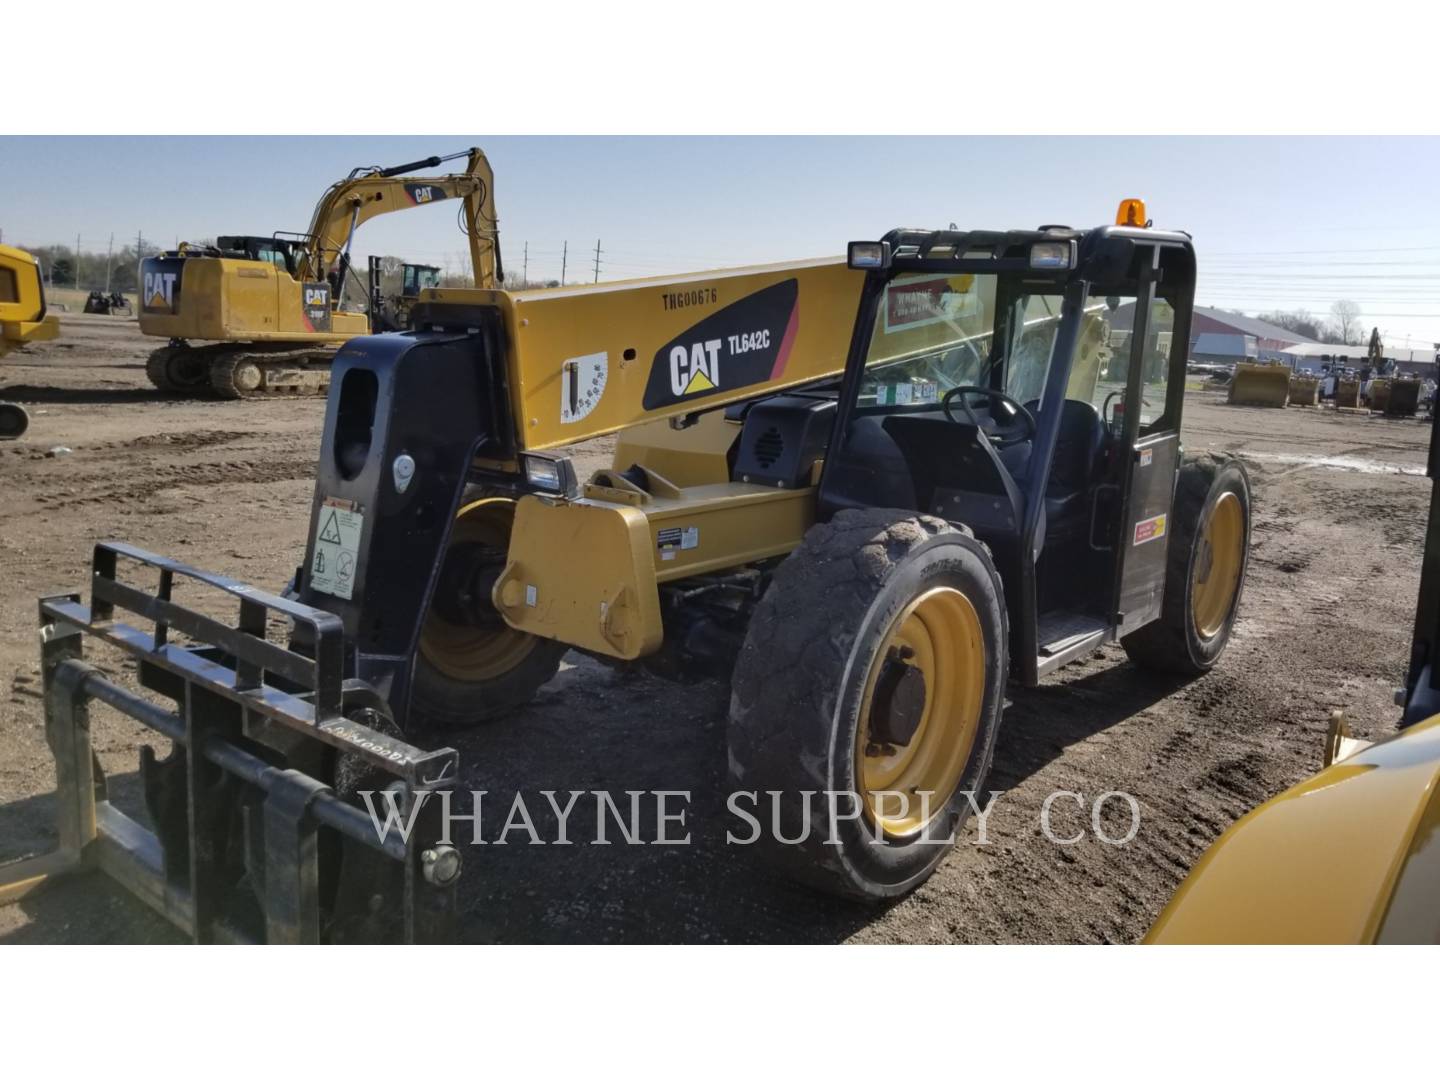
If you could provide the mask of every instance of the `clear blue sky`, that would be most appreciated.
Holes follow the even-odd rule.
[[[1337,297],[1353,298],[1388,337],[1440,342],[1440,139],[1272,138],[706,138],[500,137],[464,135],[411,137],[0,138],[0,226],[7,242],[73,242],[78,231],[87,250],[142,232],[167,247],[177,239],[304,228],[322,188],[357,165],[389,165],[480,144],[494,165],[506,266],[519,270],[523,244],[529,242],[531,277],[559,276],[561,243],[570,241],[570,279],[591,280],[595,240],[602,241],[601,279],[838,253],[848,239],[876,237],[892,226],[1031,227],[1047,222],[1084,226],[1108,221],[1120,196],[1143,195],[1158,226],[1183,228],[1195,234],[1201,265],[1200,301],[1252,311],[1303,307],[1322,315]],[[388,254],[462,267],[465,249],[451,207],[438,206],[374,220],[357,237],[356,254]]]

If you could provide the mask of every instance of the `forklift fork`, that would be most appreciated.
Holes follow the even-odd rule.
[[[458,764],[455,750],[422,751],[394,737],[384,698],[362,681],[344,678],[342,628],[336,616],[117,542],[95,546],[90,607],[76,595],[47,596],[39,604],[47,740],[56,760],[58,849],[0,868],[0,904],[15,902],[52,879],[79,870],[99,870],[115,879],[197,942],[442,941],[453,939],[459,852],[441,840],[443,799],[428,796],[454,787]],[[98,701],[172,741],[172,754],[162,762],[146,747],[142,768],[152,829],[114,805],[91,740],[90,703]],[[174,702],[171,710],[113,682],[81,657],[87,635],[138,658],[142,686]],[[173,601],[177,577],[208,586],[240,602],[237,627]],[[342,760],[351,776],[363,776],[408,828],[382,829],[350,791],[338,791],[326,781],[342,774]],[[313,647],[309,656],[265,640],[267,613],[288,617]],[[150,592],[120,581],[118,566],[159,570],[159,587]],[[154,622],[149,632],[114,619],[116,608]],[[172,629],[194,644],[171,643]]]

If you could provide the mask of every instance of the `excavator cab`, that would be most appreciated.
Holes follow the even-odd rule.
[[[1180,451],[1179,435],[1184,383],[1184,353],[1165,346],[1188,339],[1194,284],[1194,250],[1184,234],[1118,226],[1081,233],[1058,228],[1008,233],[895,230],[878,243],[851,244],[850,265],[868,271],[820,492],[819,517],[859,507],[900,508],[962,524],[987,545],[1002,576],[1009,615],[1013,672],[1028,685],[1063,664],[1155,621],[1161,615]]]
[[[409,263],[403,265],[401,297],[416,298],[423,290],[439,288],[441,283],[441,271],[439,267]]]
[[[217,246],[227,258],[242,258],[268,263],[298,278],[299,246],[293,241],[272,237],[246,236],[222,236],[217,239]]]

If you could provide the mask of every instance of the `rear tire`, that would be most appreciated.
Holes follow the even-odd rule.
[[[756,793],[753,812],[760,826],[756,847],[777,870],[812,887],[850,898],[873,902],[905,893],[926,879],[950,850],[953,837],[972,808],[967,793],[983,804],[981,790],[992,760],[1007,673],[1007,620],[1000,578],[985,547],[969,533],[937,518],[879,509],[844,511],[808,532],[802,544],[781,564],[751,620],[733,680],[728,736],[732,791]],[[806,834],[800,843],[783,843],[771,833],[773,819],[787,841]],[[909,805],[901,809],[897,792],[907,793]],[[927,805],[917,793],[934,791]],[[822,793],[807,804],[804,792]]]
[[[1212,669],[1226,647],[1236,619],[1248,563],[1251,498],[1247,471],[1238,460],[1226,455],[1204,454],[1182,462],[1171,514],[1172,530],[1169,546],[1161,617],[1121,640],[1131,660],[1148,668],[1195,677]]]
[[[510,628],[491,607],[482,623],[466,622],[445,597],[436,597],[426,617],[416,658],[411,714],[421,726],[468,726],[495,720],[530,702],[540,688],[556,675],[568,645]],[[467,574],[455,577],[448,562],[464,544],[481,558],[503,567],[514,510],[513,498],[489,496],[482,488],[468,490],[452,533],[439,588],[484,593],[467,603],[489,603],[486,587],[494,578]]]

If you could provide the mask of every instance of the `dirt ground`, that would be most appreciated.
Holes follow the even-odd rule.
[[[541,807],[540,791],[691,790],[689,846],[647,846],[490,846],[469,848],[461,890],[464,940],[567,942],[1131,942],[1139,939],[1204,847],[1246,810],[1317,769],[1329,711],[1343,706],[1361,738],[1388,734],[1398,717],[1390,695],[1404,675],[1430,484],[1423,476],[1429,424],[1316,411],[1229,408],[1215,394],[1191,392],[1186,403],[1186,447],[1237,452],[1249,466],[1255,493],[1253,548],[1240,622],[1219,668],[1189,685],[1147,675],[1112,647],[1029,690],[1012,687],[989,787],[1000,792],[983,847],[971,833],[924,888],[878,911],[819,897],[768,878],[743,848],[725,844],[725,721],[729,691],[716,681],[686,687],[612,670],[572,654],[565,670],[525,712],[490,727],[446,734],[465,766],[464,788],[488,790],[483,836],[494,840],[516,790]],[[0,448],[0,864],[53,843],[53,771],[42,728],[34,604],[42,594],[84,589],[92,542],[117,537],[268,588],[285,582],[302,555],[323,401],[173,402],[151,392],[142,368],[147,346],[130,319],[65,314],[60,339],[10,357],[0,368],[0,397],[24,403],[33,415],[29,434]],[[168,925],[112,884],[94,876],[61,883],[0,912],[0,942],[143,942],[176,940]],[[1059,788],[1094,797],[1111,789],[1132,792],[1141,806],[1141,828],[1129,845],[1052,845],[1039,830],[1041,802]],[[96,708],[96,747],[116,791],[134,801],[136,729]],[[1056,807],[1056,831],[1076,832],[1082,819],[1064,802]]]

